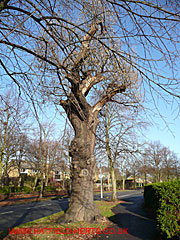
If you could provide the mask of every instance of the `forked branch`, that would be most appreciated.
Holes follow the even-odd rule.
[[[92,113],[93,112],[97,111],[99,112],[105,104],[109,101],[110,101],[110,99],[118,93],[120,93],[125,92],[126,88],[126,86],[125,85],[121,85],[121,86],[117,84],[112,84],[114,85],[110,85],[107,90],[105,95],[94,105]]]

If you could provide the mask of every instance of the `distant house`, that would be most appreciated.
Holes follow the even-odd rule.
[[[129,188],[131,185],[131,188],[134,184],[134,180],[135,182],[137,187],[142,187],[144,185],[145,181],[142,177],[138,176],[135,177],[135,181],[134,178],[134,176],[130,175],[132,176],[129,176],[126,180],[126,184]],[[146,183],[153,183],[148,179],[146,179]]]
[[[62,169],[58,167],[54,167],[54,169],[50,171],[50,177],[52,181],[59,182],[65,179],[70,179],[70,172],[68,168],[67,168],[63,171]]]
[[[62,171],[60,167],[56,166],[52,167],[52,166],[50,167],[47,163],[48,177],[51,181],[59,182],[65,179],[70,179],[70,173],[68,168],[64,169],[67,171]],[[24,175],[29,176],[34,176],[38,174],[39,172],[38,168],[37,167],[34,163],[30,162],[27,161],[26,163],[25,161],[21,163],[20,173],[22,177]],[[19,177],[19,173],[18,168],[17,166],[12,166],[9,170],[9,176],[10,178],[14,178]],[[49,171],[48,169],[49,167]]]
[[[19,175],[18,168],[15,166],[11,166],[8,172],[8,174],[10,178],[14,178],[19,177]]]
[[[34,166],[31,162],[31,165],[29,162],[25,162],[25,161],[21,163],[20,173],[21,175],[34,176],[38,171],[35,166],[35,164]],[[19,177],[19,171],[17,166],[11,166],[9,170],[9,176],[10,178]]]
[[[37,168],[34,164],[30,163],[32,164],[25,162],[21,165],[20,174],[22,175],[33,176],[37,174],[38,173],[38,169]]]

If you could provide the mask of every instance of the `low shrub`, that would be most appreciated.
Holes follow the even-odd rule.
[[[11,193],[11,187],[5,186],[4,187],[0,187],[0,193],[4,194],[8,194]]]
[[[161,233],[167,238],[178,238],[179,240],[180,234],[180,178],[179,180],[167,182],[160,183],[156,183],[149,185],[145,186],[144,195],[144,199],[145,207],[151,208],[153,211],[156,217],[157,221],[157,225]]]
[[[27,194],[31,193],[32,192],[32,188],[25,186],[23,188],[22,186],[22,191],[26,193]]]
[[[122,187],[122,180],[117,179],[116,181],[116,185],[118,189],[121,189]]]
[[[27,187],[10,186],[3,186],[5,187],[0,187],[0,193],[5,194],[14,193],[18,193],[23,192],[27,193],[27,194],[31,192],[31,188]]]
[[[52,186],[48,185],[50,186],[45,186],[44,189],[45,192],[55,192],[56,190],[56,188]],[[36,189],[34,190],[39,192],[41,188],[41,186],[38,186],[35,188]]]
[[[45,186],[44,191],[47,192],[55,192],[56,190],[56,188],[52,186],[48,185],[50,186]]]
[[[39,192],[41,188],[41,186],[37,186],[35,189],[35,191]]]

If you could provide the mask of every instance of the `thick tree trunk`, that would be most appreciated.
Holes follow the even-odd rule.
[[[144,187],[147,183],[147,174],[145,170],[144,175]]]
[[[117,194],[116,183],[116,179],[115,174],[114,167],[111,167],[111,173],[112,187],[112,201],[116,201],[117,199]]]
[[[134,186],[134,191],[136,188],[136,175],[134,170],[133,176]]]
[[[8,172],[8,165],[9,159],[9,155],[8,153],[6,160],[3,174],[4,184],[4,186],[9,186],[10,180]]]
[[[125,177],[123,175],[122,184],[122,190],[125,190]]]
[[[45,178],[45,186],[48,186],[49,175],[47,171]]]
[[[38,181],[38,176],[36,174],[34,181],[33,191],[35,191],[36,186]]]
[[[21,185],[22,179],[21,174],[19,174],[18,181],[18,187],[22,186]]]
[[[63,218],[63,222],[70,222],[81,221],[92,222],[100,217],[99,212],[94,202],[94,198],[93,189],[95,173],[96,164],[94,155],[95,135],[93,131],[89,128],[88,124],[84,121],[79,121],[78,125],[76,125],[75,132],[75,138],[71,143],[70,150],[70,154],[72,158],[71,173],[72,171],[72,189],[69,207],[65,214]],[[62,220],[60,218],[60,223]]]
[[[110,191],[110,175],[108,173],[108,191]]]
[[[124,169],[122,169],[122,190],[125,190],[125,182],[126,178],[124,173]]]
[[[42,198],[43,197],[44,187],[44,176],[41,177],[40,189],[39,198]]]
[[[65,190],[65,178],[63,169],[61,170],[62,172],[62,189]]]

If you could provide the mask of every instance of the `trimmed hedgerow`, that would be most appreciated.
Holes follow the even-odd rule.
[[[55,192],[56,190],[56,188],[52,186],[45,186],[44,189],[45,192]],[[37,186],[35,189],[35,191],[40,191],[41,187],[42,186]]]
[[[156,217],[157,221],[157,225],[161,233],[167,238],[175,238],[179,239],[180,237],[180,178],[179,180],[167,182],[160,183],[156,183],[145,186],[144,195],[144,199],[145,207],[150,208],[152,209]]]
[[[31,188],[24,186],[25,187],[11,186],[3,186],[5,187],[0,187],[0,193],[7,194],[11,193],[15,193],[15,192],[17,193],[22,192],[29,193],[31,192]]]

